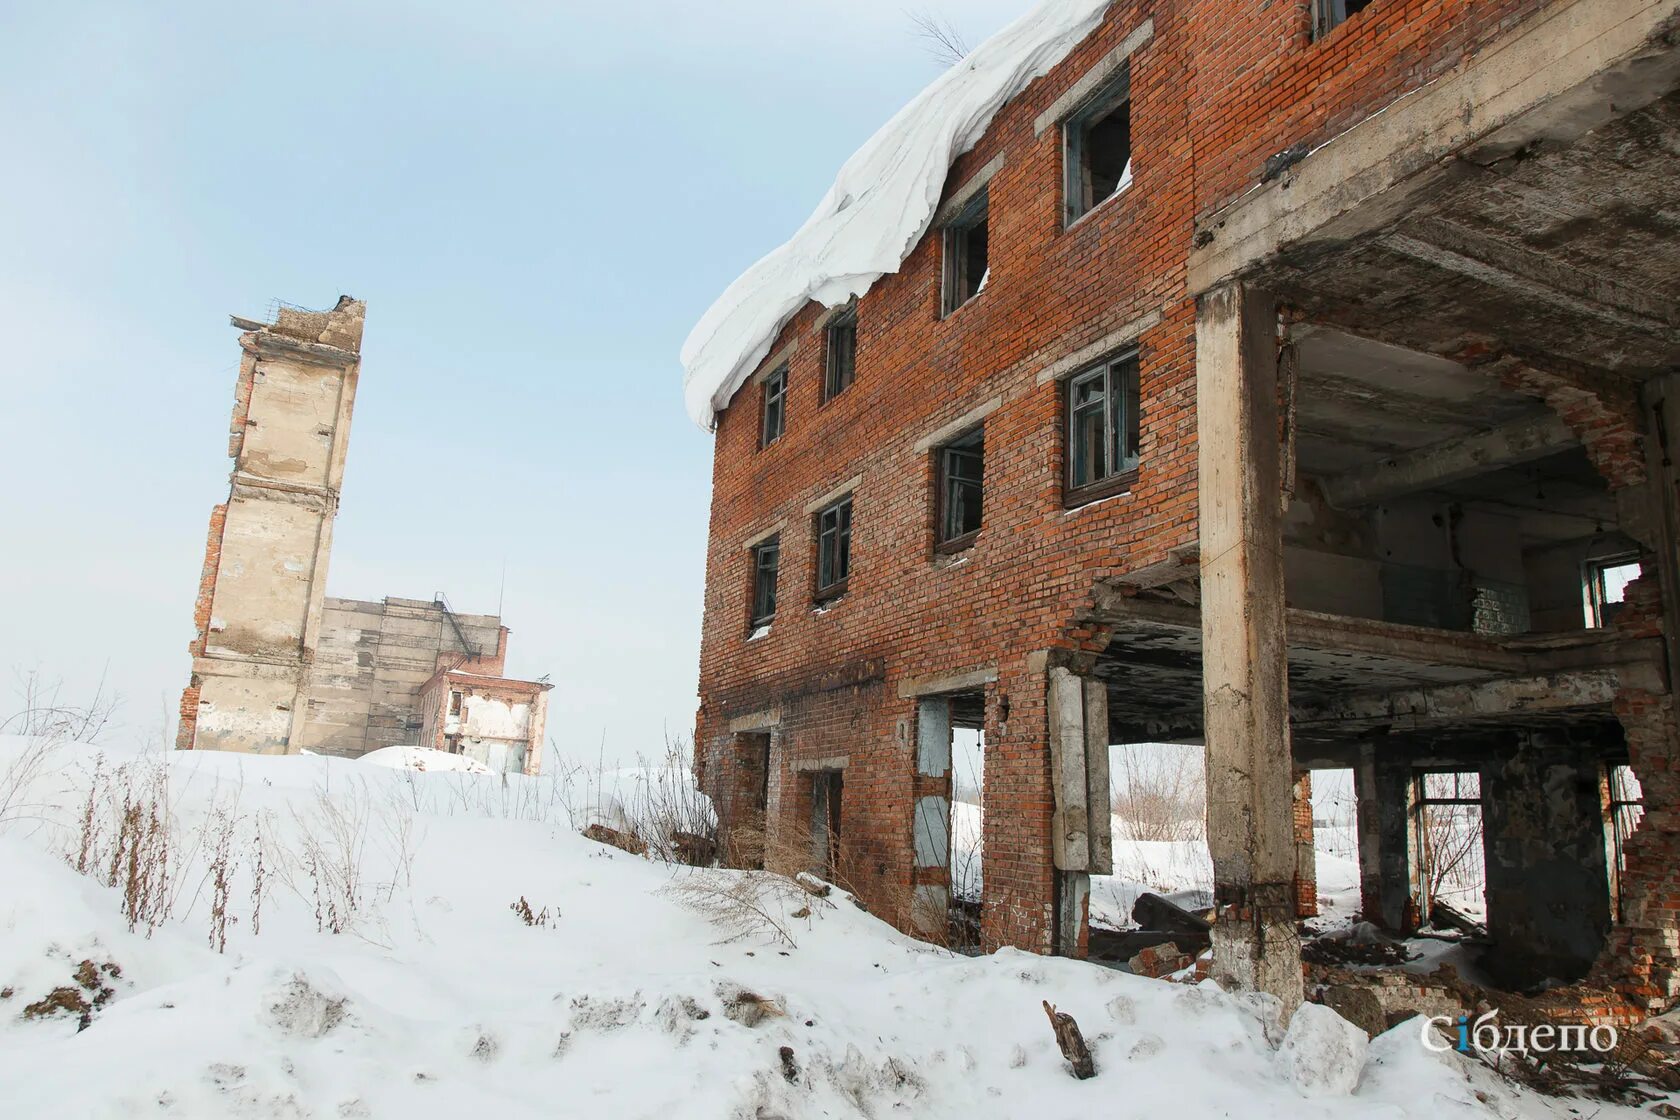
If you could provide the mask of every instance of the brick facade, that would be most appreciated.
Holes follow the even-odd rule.
[[[855,385],[824,402],[824,308],[810,304],[783,328],[760,375],[787,356],[786,434],[760,448],[761,387],[751,380],[717,418],[695,766],[725,825],[756,816],[763,786],[770,836],[800,837],[809,824],[814,772],[843,769],[842,874],[872,911],[909,925],[917,701],[905,681],[989,669],[984,705],[984,945],[1051,949],[1057,889],[1051,854],[1053,805],[1046,698],[1047,666],[1087,666],[1108,636],[1089,619],[1096,583],[1158,563],[1197,540],[1196,306],[1185,277],[1198,222],[1261,181],[1271,156],[1315,145],[1455,67],[1542,5],[1541,0],[1383,0],[1314,43],[1308,2],[1209,6],[1163,0],[1113,4],[1097,32],[998,113],[982,140],[949,169],[947,198],[999,156],[1003,163],[989,182],[990,276],[983,293],[941,318],[941,238],[931,233],[858,301]],[[1136,479],[1125,493],[1070,509],[1063,501],[1064,375],[1101,356],[1103,339],[1135,338],[1140,371],[1141,449]],[[1035,119],[1148,20],[1154,31],[1130,57],[1132,185],[1064,229],[1060,129],[1035,130]],[[985,516],[975,544],[953,558],[935,551],[935,458],[921,442],[959,417],[984,409]],[[814,503],[855,479],[850,579],[842,600],[816,605]],[[780,533],[779,609],[767,634],[750,638],[753,540]],[[746,762],[770,734],[768,782]],[[1297,883],[1297,908],[1317,908],[1314,884]],[[1310,797],[1296,803],[1311,837]]]

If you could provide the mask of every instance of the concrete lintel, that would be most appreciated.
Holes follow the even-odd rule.
[[[751,549],[786,530],[787,522],[785,518],[778,521],[746,540],[741,547],[745,549]]]
[[[946,225],[958,216],[961,212],[990,181],[1004,165],[1005,155],[1001,152],[966,180],[936,212],[933,222],[934,228]]]
[[[914,453],[921,454],[959,434],[978,423],[1001,406],[1002,396],[996,396],[929,433],[916,441],[912,449]]]
[[[728,729],[731,734],[771,730],[781,724],[782,714],[780,707],[774,707],[731,718],[728,724]]]
[[[838,317],[843,314],[855,311],[858,305],[858,298],[854,296],[842,304],[827,308],[812,325],[810,333],[815,334],[820,334]]]
[[[837,755],[806,759],[795,759],[789,762],[789,769],[795,773],[801,773],[821,771],[844,770],[849,764],[849,755]]]
[[[1472,477],[1498,468],[1536,460],[1580,442],[1576,435],[1558,416],[1548,411],[1540,416],[1518,420],[1496,428],[1442,442],[1322,480],[1323,497],[1333,506],[1346,509]]]
[[[1608,707],[1623,686],[1623,674],[1615,668],[1597,668],[1536,676],[1500,679],[1468,684],[1439,686],[1349,696],[1324,704],[1293,707],[1291,721],[1298,728],[1368,722],[1399,730],[1424,727],[1434,723],[1558,712],[1595,707]]]
[[[1285,247],[1369,232],[1408,210],[1408,201],[1440,174],[1451,174],[1451,156],[1461,151],[1472,161],[1489,164],[1537,140],[1567,141],[1651,102],[1668,91],[1680,66],[1680,52],[1653,55],[1652,47],[1680,10],[1680,0],[1632,0],[1611,4],[1596,0],[1568,0],[1536,13],[1461,68],[1398,100],[1321,145],[1275,182],[1257,186],[1199,225],[1186,277],[1191,293],[1200,293],[1255,267]]]
[[[986,666],[977,669],[904,678],[898,683],[898,696],[902,699],[911,699],[932,695],[968,690],[994,683],[998,680],[997,666]]]
[[[754,383],[762,383],[770,374],[783,365],[790,362],[793,356],[797,353],[800,339],[796,336],[761,362],[759,367],[752,379]]]
[[[1141,335],[1161,322],[1163,313],[1158,309],[1146,313],[1104,336],[1045,367],[1036,375],[1035,383],[1040,385],[1062,378],[1103,357],[1107,354],[1135,342]]]
[[[1100,59],[1034,120],[1035,137],[1043,134],[1048,128],[1059,123],[1074,112],[1102,86],[1138,50],[1153,38],[1153,18],[1146,18],[1116,48]]]
[[[856,491],[861,485],[863,477],[861,473],[853,476],[804,506],[804,512],[809,515],[814,515],[847,495]]]

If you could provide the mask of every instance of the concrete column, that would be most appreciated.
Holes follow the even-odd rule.
[[[1550,978],[1572,981],[1584,976],[1603,947],[1610,927],[1609,895],[1599,778],[1601,765],[1597,752],[1586,746],[1548,740],[1538,733],[1527,735],[1516,751],[1486,765],[1482,773],[1489,932],[1496,949],[1485,962],[1497,981],[1520,988]]]
[[[1059,665],[1048,670],[1048,726],[1054,814],[1052,824],[1052,858],[1056,870],[1054,951],[1061,955],[1081,957],[1087,952],[1090,874],[1112,874],[1112,848],[1109,797],[1107,691],[1104,682]]]
[[[1361,909],[1364,919],[1396,932],[1410,932],[1417,927],[1412,859],[1413,797],[1415,792],[1408,763],[1384,756],[1391,749],[1379,744],[1363,744],[1354,774],[1361,887]]]
[[[1277,310],[1273,298],[1233,281],[1197,298],[1197,391],[1200,551],[1209,840],[1215,878],[1214,978],[1228,987],[1263,990],[1280,997],[1287,1017],[1302,1002],[1303,988],[1293,889],[1296,855],[1291,809],[1293,770],[1289,740],[1281,521],[1282,500],[1277,395]]]

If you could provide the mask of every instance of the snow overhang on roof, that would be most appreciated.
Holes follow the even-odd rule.
[[[848,160],[815,211],[790,240],[771,252],[736,279],[698,321],[682,347],[686,407],[696,423],[708,429],[764,358],[785,324],[810,300],[832,308],[866,292],[880,276],[896,272],[927,231],[937,207],[951,163],[979,141],[998,110],[1053,67],[1099,25],[1110,0],[1043,0],[1031,11],[986,41],[904,107]]]

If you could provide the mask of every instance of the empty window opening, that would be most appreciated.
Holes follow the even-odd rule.
[[[752,548],[753,585],[750,627],[755,630],[768,626],[773,619],[776,611],[780,545],[778,534]]]
[[[1437,908],[1442,904],[1479,923],[1486,922],[1486,873],[1480,773],[1472,771],[1418,772],[1414,802],[1416,862],[1419,910],[1425,925],[1453,924],[1438,922]]]
[[[1067,435],[1066,499],[1070,505],[1127,488],[1138,465],[1140,437],[1138,360],[1134,351],[1069,378],[1066,389]]]
[[[957,551],[973,543],[981,527],[983,496],[983,464],[984,454],[983,429],[977,428],[938,449],[938,530],[937,543],[941,551]]]
[[[812,856],[811,870],[831,882],[837,881],[840,864],[843,781],[843,770],[820,770],[812,772],[812,807],[811,830]]]
[[[1320,38],[1351,17],[1358,14],[1373,4],[1376,0],[1314,0],[1314,17],[1313,38]]]
[[[855,307],[836,316],[826,329],[826,368],[823,399],[827,401],[845,391],[854,382],[856,369],[857,315]]]
[[[1351,920],[1362,904],[1358,839],[1358,816],[1353,769],[1316,769],[1311,772],[1311,841],[1317,912],[1320,919]]]
[[[445,736],[445,748],[448,754],[461,754],[462,740],[460,734]]]
[[[1628,841],[1641,824],[1645,813],[1641,786],[1630,765],[1616,764],[1606,767],[1606,795],[1605,800],[1609,865],[1611,872],[1611,897],[1614,920],[1625,921],[1623,879],[1627,864],[1626,848]]]
[[[452,716],[458,716],[462,713],[463,699],[463,693],[453,689],[449,694],[448,714]]]
[[[943,229],[943,285],[942,314],[948,315],[984,290],[989,277],[988,232],[988,190],[983,189]]]
[[[1620,611],[1628,585],[1642,575],[1642,565],[1636,556],[1625,555],[1606,559],[1588,561],[1584,568],[1584,605],[1586,626],[1593,628],[1602,628],[1610,625]]]
[[[780,366],[765,379],[763,386],[763,401],[761,446],[767,446],[781,437],[785,429],[788,368],[785,364]]]
[[[1111,938],[1099,937],[1099,931],[1138,931],[1133,911],[1138,896],[1145,891],[1159,894],[1183,908],[1198,912],[1212,905],[1213,870],[1206,841],[1205,749],[1199,746],[1157,743],[1113,744],[1109,749],[1111,827],[1113,839],[1113,876],[1091,876],[1090,915],[1093,953],[1110,948]],[[1127,943],[1112,950],[1120,961],[1128,960],[1138,949]]]
[[[1132,178],[1129,88],[1129,67],[1123,66],[1118,75],[1064,122],[1065,221],[1071,224],[1112,196],[1128,187]]]
[[[836,598],[846,590],[850,567],[850,548],[852,517],[852,498],[848,496],[817,513],[818,563],[816,597],[818,601]]]

